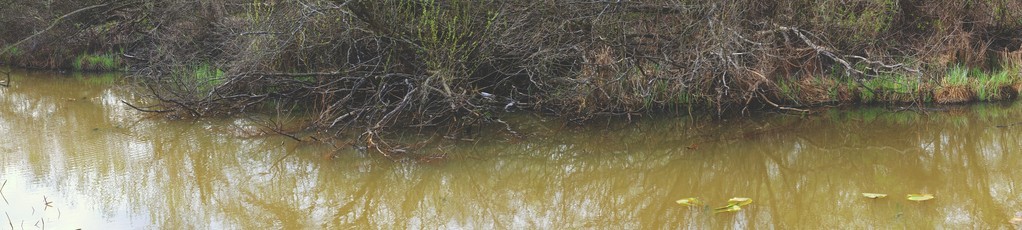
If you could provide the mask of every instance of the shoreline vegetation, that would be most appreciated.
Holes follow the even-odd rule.
[[[197,117],[245,113],[300,113],[310,116],[309,130],[333,130],[334,134],[357,132],[357,140],[384,153],[389,148],[381,138],[389,128],[430,128],[456,134],[476,125],[514,126],[499,119],[499,114],[516,110],[536,111],[578,121],[599,117],[655,113],[696,113],[725,114],[770,109],[804,112],[823,105],[854,104],[944,104],[1015,99],[1022,88],[1022,2],[1011,0],[956,1],[883,0],[821,1],[796,0],[670,1],[527,1],[420,0],[404,1],[310,1],[238,0],[218,1],[88,1],[18,2],[1,6],[0,63],[20,67],[90,71],[124,70],[152,101],[137,108],[154,111],[173,111],[174,116]]]

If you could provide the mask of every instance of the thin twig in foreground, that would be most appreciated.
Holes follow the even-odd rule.
[[[5,196],[4,196],[2,192],[7,182],[7,180],[5,180],[1,186],[0,184],[0,197],[2,197],[5,202],[5,203],[9,205],[9,203]]]
[[[10,218],[8,213],[5,210],[5,215],[6,215],[9,222],[9,224],[12,230],[14,229],[13,223]]]

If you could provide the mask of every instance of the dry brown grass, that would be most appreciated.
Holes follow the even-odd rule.
[[[934,101],[941,104],[948,104],[970,102],[976,100],[976,95],[970,87],[966,86],[946,86],[939,89],[934,93]]]
[[[832,102],[836,99],[831,97],[830,90],[833,87],[837,87],[835,81],[829,78],[818,78],[814,76],[806,76],[797,82],[798,88],[798,97],[803,103],[814,104]]]
[[[837,87],[836,85],[837,95],[837,100],[840,102],[845,103],[849,103],[854,102],[859,100],[857,92],[846,85],[838,85]]]

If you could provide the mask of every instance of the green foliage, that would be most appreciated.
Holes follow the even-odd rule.
[[[81,71],[112,71],[120,69],[122,61],[119,56],[113,53],[93,54],[83,53],[72,60],[72,66],[74,70]]]
[[[224,72],[219,69],[214,67],[208,63],[203,63],[195,65],[192,69],[193,70],[191,75],[195,81],[200,86],[200,90],[208,90],[211,88],[221,84],[225,81],[224,77]]]
[[[1019,82],[1019,76],[1014,73],[1014,68],[1010,66],[1005,66],[999,71],[992,73],[985,72],[979,69],[962,67],[962,65],[956,65],[947,71],[947,75],[941,80],[941,85],[945,87],[967,87],[976,93],[976,97],[982,101],[986,101],[1001,100],[1005,92],[1003,90]]]
[[[273,9],[267,2],[258,0],[252,0],[252,2],[246,6],[246,18],[254,23],[258,23],[265,18],[265,16]]]
[[[919,99],[917,95],[923,90],[920,84],[920,80],[914,77],[907,75],[898,74],[894,75],[882,75],[874,77],[861,85],[867,89],[861,89],[861,102],[876,102],[880,101],[889,102],[907,102]]]
[[[1002,90],[1015,84],[1018,80],[1017,76],[1013,76],[1010,72],[1010,68],[1005,70],[999,71],[991,74],[987,74],[978,70],[974,70],[972,75],[976,77],[975,82],[973,87],[979,99],[983,101],[989,101],[1000,100],[1003,94]]]
[[[968,78],[970,71],[966,68],[960,65],[956,65],[947,71],[947,75],[942,79],[942,85],[947,86],[965,86],[969,84],[969,78]]]
[[[820,25],[831,27],[830,29],[837,33],[841,33],[850,35],[841,40],[847,39],[852,43],[871,43],[883,32],[891,28],[891,25],[895,17],[901,12],[897,1],[893,0],[883,0],[881,1],[854,1],[854,5],[844,1],[820,1],[815,4],[815,18],[821,22]]]
[[[175,69],[173,73],[175,84],[166,86],[170,89],[181,92],[182,96],[198,97],[202,97],[209,94],[213,90],[226,82],[225,72],[208,62],[199,62]]]
[[[972,88],[975,92],[977,97],[980,101],[989,101],[993,97],[998,94],[999,90],[995,85],[991,85],[990,79],[992,79],[989,74],[977,71],[971,74],[971,75],[975,77],[974,84]]]
[[[781,78],[775,82],[778,88],[781,97],[786,98],[791,101],[798,101],[797,86],[794,82],[790,81],[785,78]]]
[[[915,92],[919,86],[918,82],[906,75],[882,75],[873,78],[865,83],[866,86],[877,90],[883,90],[884,92],[905,94]]]
[[[499,14],[486,12],[476,12],[478,2],[469,0],[447,1],[441,4],[432,0],[422,0],[420,1],[402,1],[398,3],[399,16],[404,17],[403,22],[411,22],[407,30],[410,34],[417,53],[425,63],[426,70],[432,79],[439,80],[440,87],[448,95],[453,95],[452,87],[457,87],[457,82],[467,76],[471,76],[480,62],[473,59],[473,55],[481,43],[480,38],[485,37]]]

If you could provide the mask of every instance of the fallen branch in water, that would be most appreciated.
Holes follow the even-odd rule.
[[[294,135],[284,131],[280,124],[277,124],[278,127],[270,127],[269,125],[261,123],[262,122],[256,122],[256,124],[258,124],[264,128],[269,130],[275,133],[289,138],[294,140],[298,142],[304,142],[303,140],[298,137]]]
[[[1015,123],[1003,125],[998,125],[995,127],[1000,128],[1005,128],[1013,126],[1022,125],[1022,122],[1017,122]]]
[[[776,108],[782,110],[789,110],[799,112],[806,113],[810,112],[810,110],[794,108],[785,106],[781,106],[771,101],[761,92],[759,92],[759,94],[762,100],[767,103]]]
[[[136,110],[143,112],[163,113],[167,112],[171,112],[174,110],[154,110],[144,109],[133,105],[125,101],[121,100],[122,103]]]

